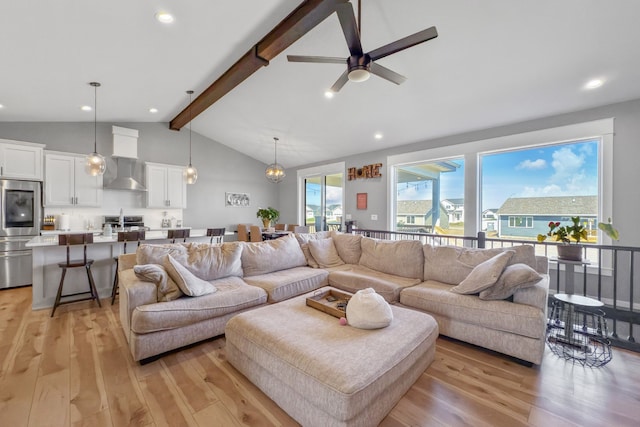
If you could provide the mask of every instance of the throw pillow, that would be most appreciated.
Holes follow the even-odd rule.
[[[321,268],[327,268],[340,266],[346,264],[339,256],[332,238],[326,238],[328,239],[310,240],[308,244],[311,254]]]
[[[167,255],[164,260],[163,265],[169,275],[176,283],[180,289],[185,295],[192,296],[199,296],[209,294],[217,291],[217,288],[210,283],[201,279],[194,275],[185,267],[175,260],[171,255]]]
[[[483,300],[501,300],[511,297],[517,290],[535,285],[538,281],[542,279],[541,275],[529,266],[525,264],[520,263],[507,266],[502,274],[494,285],[481,292],[479,297]]]
[[[458,285],[450,289],[453,292],[461,294],[476,294],[492,286],[499,278],[511,258],[514,254],[514,251],[505,251],[477,265],[465,279]]]
[[[156,264],[147,264],[143,265],[135,265],[133,268],[135,275],[141,280],[155,283],[157,287],[157,300],[160,302],[165,302],[174,300],[180,298],[183,294],[177,284],[168,276],[167,272],[163,266]]]
[[[343,261],[348,264],[358,264],[362,253],[361,246],[362,235],[357,235],[345,234],[333,231],[332,236],[338,254]]]
[[[377,329],[389,326],[393,318],[393,313],[389,304],[383,297],[375,292],[373,288],[367,288],[359,291],[354,294],[347,304],[346,313],[348,324],[351,326],[362,329]]]
[[[318,268],[320,267],[316,260],[313,257],[309,249],[309,247],[308,243],[304,243],[300,245],[300,246],[303,252],[309,266],[313,268]]]

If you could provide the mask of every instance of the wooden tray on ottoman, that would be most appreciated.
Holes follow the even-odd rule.
[[[346,317],[346,303],[344,309],[338,308],[338,303],[343,302],[348,302],[352,296],[352,294],[333,289],[322,291],[320,291],[311,296],[306,298],[306,305],[324,312],[338,318]]]

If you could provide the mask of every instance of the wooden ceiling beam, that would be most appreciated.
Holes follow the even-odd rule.
[[[170,122],[170,129],[179,130],[191,120],[196,117],[237,86],[259,69],[268,65],[270,61],[305,34],[335,12],[338,6],[347,2],[347,0],[307,0],[300,5],[254,46],[204,91],[198,96],[174,118]]]

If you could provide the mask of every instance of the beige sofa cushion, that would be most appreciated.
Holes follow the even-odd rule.
[[[159,331],[174,329],[194,324],[199,322],[239,311],[265,303],[267,298],[266,292],[262,289],[247,284],[240,278],[234,276],[216,280],[211,283],[219,290],[217,292],[194,298],[183,297],[171,302],[163,302],[138,306],[132,312],[131,330],[136,333],[143,334]]]
[[[451,246],[433,246],[426,243],[423,248],[424,254],[424,280],[433,280],[449,284],[458,285],[466,278],[477,265],[507,250],[515,252],[508,265],[519,263],[524,263],[535,269],[537,262],[535,255],[535,251],[533,245],[520,245],[511,247],[484,249],[474,249]]]
[[[136,251],[136,264],[140,265],[149,264],[155,264],[162,265],[166,255],[170,255],[175,259],[182,263],[186,264],[188,256],[188,250],[189,244],[141,244]]]
[[[319,269],[314,269],[306,266],[302,266],[269,273],[262,275],[253,276],[244,278],[245,282],[253,286],[259,287],[265,290],[268,295],[268,302],[273,303],[285,300],[301,294],[306,293],[328,284],[328,277],[329,273],[325,270]]]
[[[499,300],[508,298],[514,294],[516,290],[533,286],[541,280],[543,277],[530,267],[524,264],[515,264],[506,267],[506,268],[499,278],[496,283],[487,289],[482,291],[479,296],[481,300]]]
[[[161,302],[174,300],[182,296],[183,294],[179,287],[168,274],[164,267],[162,265],[154,264],[146,264],[144,265],[136,265],[132,268],[136,276],[137,277],[142,280],[152,282],[157,286],[157,301]]]
[[[409,240],[401,241],[386,241],[363,237],[361,240],[362,253],[358,264],[380,272],[407,278],[413,278],[422,280],[423,275],[424,259],[422,248],[422,244],[418,241]]]
[[[318,264],[320,268],[328,268],[340,266],[345,264],[338,254],[332,238],[328,238],[326,239],[312,240],[307,243],[311,254]]]
[[[327,231],[322,231],[314,233],[294,233],[294,236],[300,245],[307,243],[311,240],[325,239],[331,237],[331,232]]]
[[[304,243],[300,245],[300,246],[303,252],[309,266],[313,268],[320,268],[320,266],[311,253],[308,243]]]
[[[360,265],[346,264],[339,267],[333,268],[329,270],[329,284],[337,288],[353,293],[371,287],[388,302],[398,302],[402,289],[419,284],[421,280],[383,273]]]
[[[289,236],[263,242],[251,243],[244,243],[241,257],[244,276],[253,276],[300,266],[306,266],[307,262],[303,252],[295,238]]]
[[[490,287],[496,283],[503,272],[507,264],[513,255],[515,251],[505,251],[477,265],[465,279],[459,285],[452,287],[450,291],[461,294],[476,294]]]
[[[226,242],[221,245],[212,245],[208,244],[192,245],[188,250],[188,257],[187,262],[182,264],[192,273],[203,280],[209,281],[225,277],[232,276],[242,277],[243,273],[241,261],[242,245],[240,242]]]
[[[196,297],[216,292],[217,290],[213,285],[206,281],[201,279],[193,274],[188,269],[171,257],[171,255],[166,255],[163,265],[169,275],[175,282],[183,293],[188,296]]]
[[[334,231],[333,230],[331,235],[338,254],[343,261],[348,264],[358,264],[362,253],[361,244],[362,235],[356,235],[346,234]]]
[[[450,292],[451,285],[430,280],[403,290],[400,296],[400,304],[419,309],[427,313],[486,328],[515,334],[537,339],[544,339],[546,320],[545,312],[539,308],[507,301],[482,301],[475,295],[462,295]]]

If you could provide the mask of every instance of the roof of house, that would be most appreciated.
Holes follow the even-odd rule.
[[[498,215],[546,215],[569,216],[596,216],[598,211],[598,196],[559,196],[557,197],[536,197],[510,198],[505,201],[498,211]]]
[[[442,201],[447,201],[455,205],[464,205],[464,198],[448,198]]]
[[[401,200],[397,202],[397,215],[424,215],[431,210],[432,204],[432,200]]]

